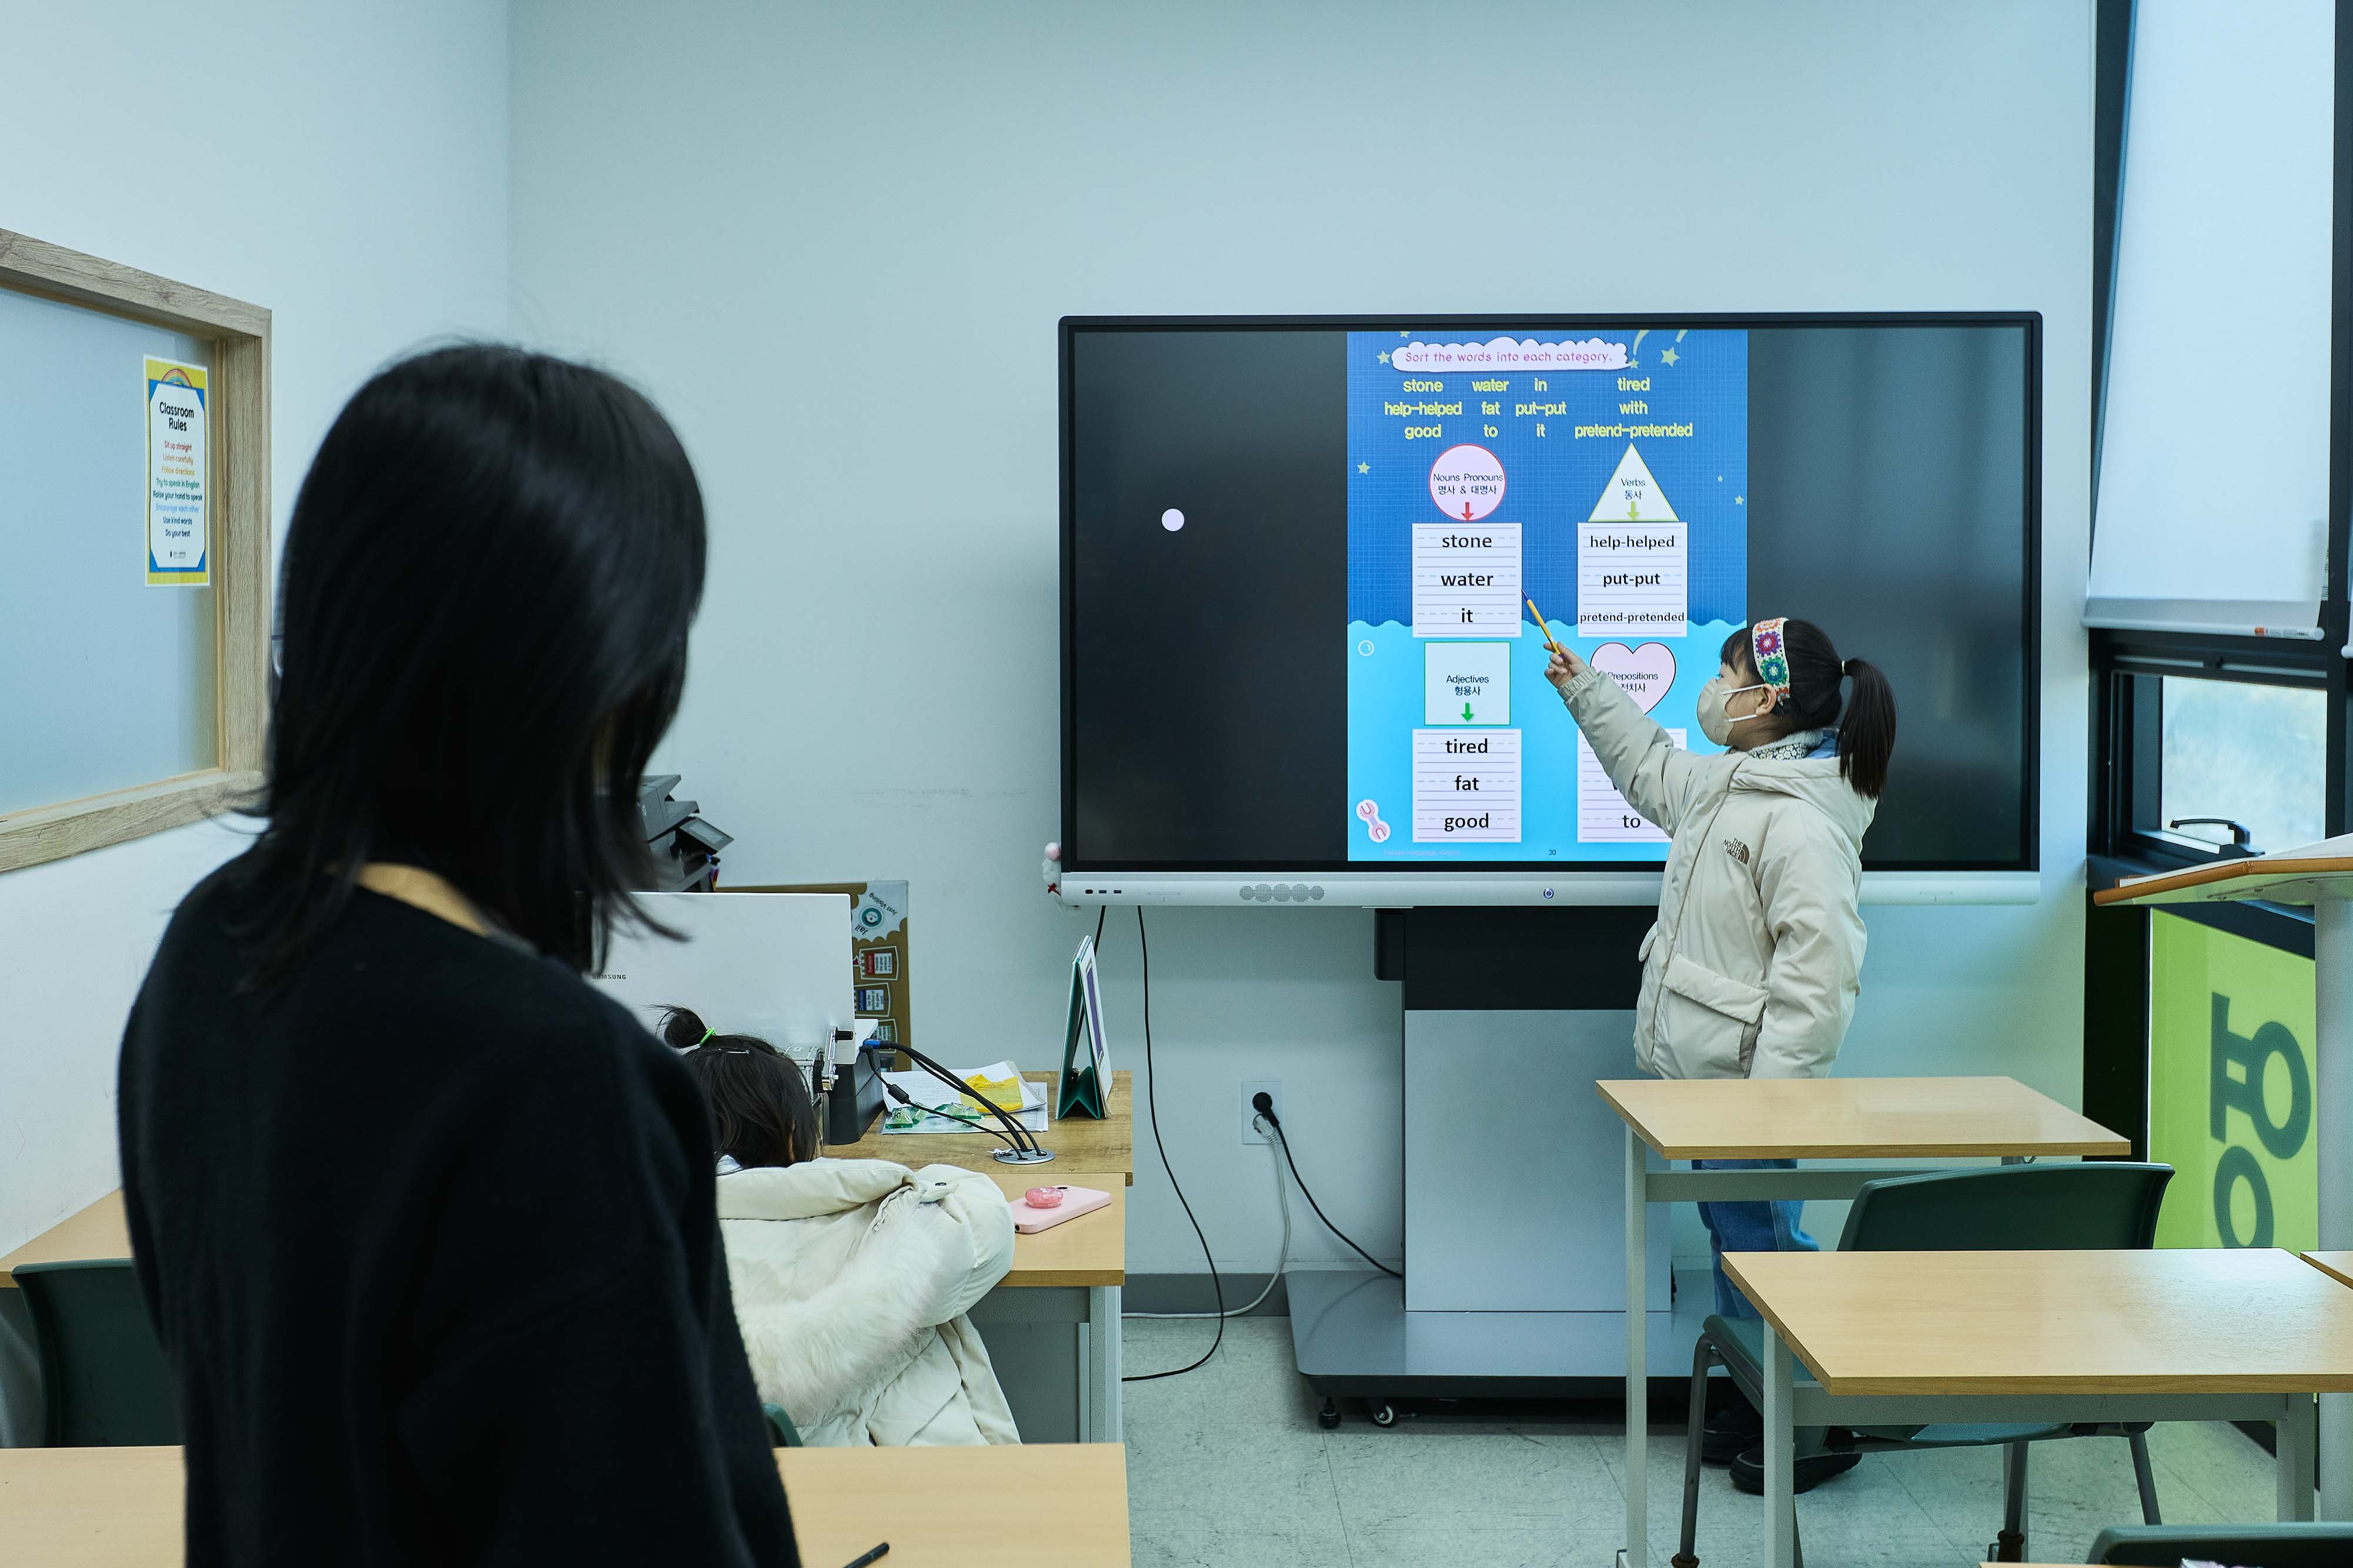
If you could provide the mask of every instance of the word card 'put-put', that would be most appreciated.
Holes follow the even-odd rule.
[[[1681,637],[1688,632],[1688,541],[1685,527],[1667,500],[1637,449],[1630,444],[1587,522],[1580,526],[1577,549],[1578,635],[1588,637],[1632,636]]]

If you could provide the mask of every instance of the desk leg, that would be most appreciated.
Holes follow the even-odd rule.
[[[2315,1113],[2313,1136],[2318,1152],[2318,1246],[2327,1249],[2353,1248],[2353,901],[2324,895],[2315,902],[2316,977],[2316,1026],[2312,1058]],[[2320,1517],[2338,1521],[2353,1519],[2353,1394],[2332,1393],[2318,1396],[2318,1425],[2328,1469],[2320,1477]]]
[[[1627,1464],[1624,1486],[1627,1507],[1627,1542],[1624,1556],[1629,1568],[1648,1568],[1647,1538],[1647,1163],[1645,1147],[1630,1123],[1625,1131],[1625,1245],[1626,1325],[1628,1353],[1626,1394]]]
[[[1795,1549],[1793,1469],[1794,1373],[1790,1349],[1768,1321],[1763,1328],[1766,1352],[1764,1426],[1767,1563],[1769,1568],[1793,1568]]]
[[[2315,1405],[2311,1394],[2290,1394],[2284,1397],[2282,1412],[2275,1429],[2276,1518],[2282,1521],[2309,1521],[2313,1516],[2315,1473]]]
[[[1121,1327],[1122,1288],[1118,1287],[1092,1287],[1088,1292],[1089,1306],[1085,1334],[1087,1348],[1085,1376],[1087,1393],[1082,1430],[1086,1442],[1124,1442]]]

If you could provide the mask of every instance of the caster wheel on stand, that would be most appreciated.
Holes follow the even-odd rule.
[[[1318,1414],[1319,1427],[1327,1431],[1339,1428],[1342,1419],[1341,1413],[1334,1399],[1327,1397]]]
[[[1386,1428],[1394,1426],[1398,1420],[1398,1412],[1392,1404],[1385,1398],[1376,1398],[1368,1401],[1368,1416],[1376,1426]]]

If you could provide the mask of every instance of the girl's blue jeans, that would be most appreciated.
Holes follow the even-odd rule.
[[[1795,1200],[1702,1202],[1697,1207],[1710,1234],[1717,1315],[1728,1318],[1758,1318],[1757,1312],[1723,1270],[1723,1252],[1820,1250],[1817,1243],[1800,1226],[1802,1202]],[[1694,1162],[1694,1168],[1704,1170],[1794,1169],[1793,1160],[1716,1160]]]

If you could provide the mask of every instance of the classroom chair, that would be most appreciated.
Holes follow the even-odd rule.
[[[2177,1568],[2185,1560],[2227,1563],[2236,1568],[2337,1568],[2353,1560],[2353,1522],[2329,1521],[2223,1525],[2115,1527],[2101,1531],[2085,1562],[2122,1568]]]
[[[32,1321],[39,1362],[45,1409],[45,1443],[50,1447],[178,1445],[183,1440],[172,1379],[128,1258],[19,1265],[12,1271]]]
[[[805,1446],[790,1418],[782,1406],[772,1403],[764,1403],[763,1409],[769,1429],[773,1447],[781,1447]]]
[[[2137,1250],[2151,1247],[2161,1198],[2173,1172],[2168,1165],[2102,1162],[1927,1173],[1865,1183],[1853,1200],[1838,1246],[1841,1250]],[[2005,1563],[2025,1560],[2028,1444],[2080,1436],[2123,1436],[2128,1444],[2146,1524],[2162,1522],[2145,1436],[2149,1424],[1986,1424],[1858,1428],[1831,1446],[1845,1452],[1879,1453],[1962,1447],[2003,1446],[2004,1524],[1988,1556]],[[1720,1363],[1756,1407],[1764,1407],[1762,1324],[1758,1320],[1708,1317],[1695,1350],[1692,1377],[1681,1546],[1672,1568],[1697,1568],[1694,1544],[1708,1371]],[[1800,1384],[1813,1381],[1800,1363],[1796,1369]]]

